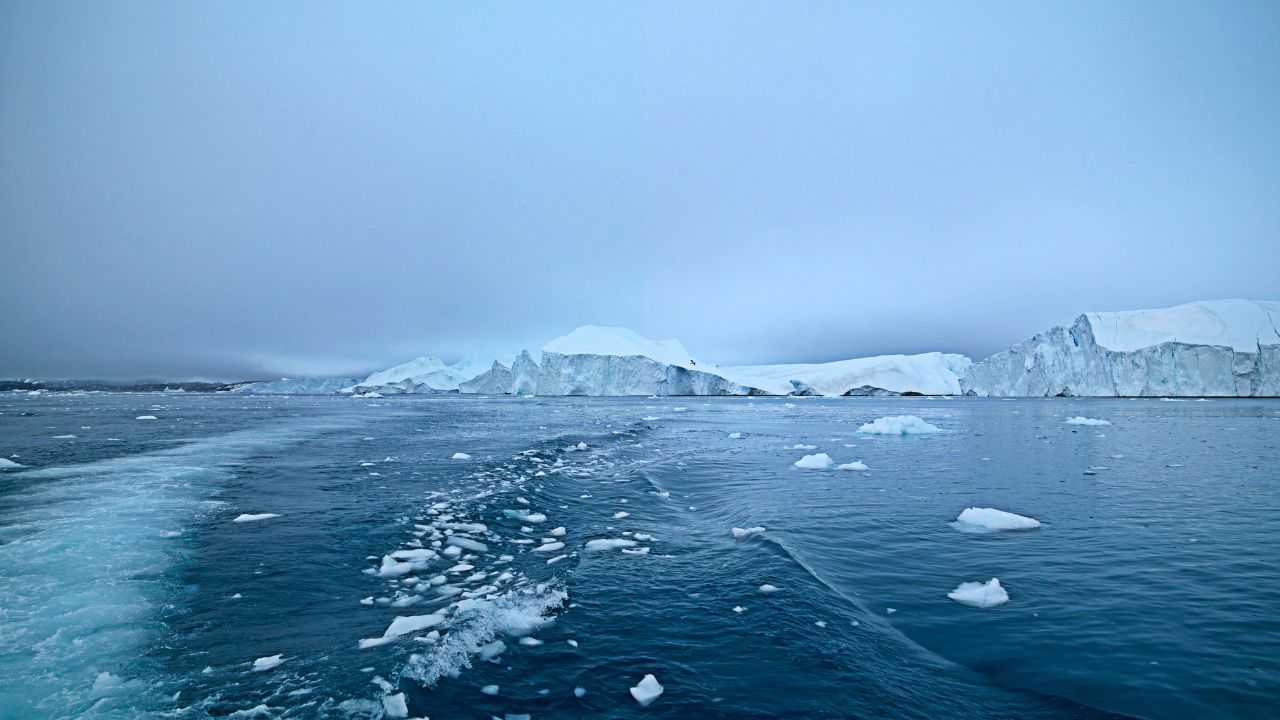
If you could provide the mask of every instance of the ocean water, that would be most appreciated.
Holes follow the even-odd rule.
[[[183,394],[87,394],[0,397],[0,454],[25,467],[0,471],[0,718],[374,718],[397,715],[400,692],[411,718],[653,718],[1247,718],[1276,716],[1280,696],[1280,401],[699,398],[632,399],[405,397],[380,400]],[[968,506],[994,507],[1038,518],[1039,529],[985,534],[961,531],[949,524]],[[994,578],[1008,590],[1008,604],[977,609],[947,599],[957,584]],[[888,436],[857,431],[875,418],[910,414],[939,427],[936,434]],[[820,451],[839,463],[862,460],[866,471],[796,468],[796,459]],[[627,691],[650,672],[666,691],[644,708]],[[416,617],[423,628],[371,646],[401,617]],[[486,548],[443,555],[451,536]],[[591,551],[588,541],[613,539],[635,544]],[[1110,425],[1067,425],[1070,416],[1106,419]],[[239,514],[278,514],[276,518],[234,523]],[[731,527],[767,529],[735,540]]]

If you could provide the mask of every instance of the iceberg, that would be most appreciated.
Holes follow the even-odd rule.
[[[973,607],[986,608],[994,607],[1008,602],[1009,596],[996,577],[985,583],[977,582],[963,582],[946,596],[959,603]]]
[[[1053,327],[973,365],[960,381],[965,394],[984,396],[1110,396],[1165,397],[1189,396],[1280,397],[1280,302],[1232,299],[1194,302],[1169,308],[1116,312],[1091,312],[1080,315],[1072,325]]]
[[[957,517],[952,525],[958,529],[970,532],[988,532],[1035,529],[1041,527],[1041,522],[1033,518],[993,508],[970,507],[963,510]]]
[[[531,395],[536,393],[540,371],[539,365],[533,359],[528,351],[524,349],[512,364],[510,393],[518,395]]]
[[[484,373],[489,364],[480,367],[475,360],[467,356],[450,366],[438,358],[431,356],[423,356],[385,370],[373,373],[363,380],[341,391],[355,393],[378,392],[385,394],[402,394],[448,392],[458,391],[461,384]]]
[[[803,469],[825,469],[830,467],[834,463],[827,453],[818,453],[805,456],[793,463],[795,467]]]
[[[349,377],[331,377],[329,378],[282,378],[272,381],[246,383],[235,387],[231,392],[258,395],[332,395],[359,382],[359,378]]]
[[[488,370],[470,379],[459,384],[458,388],[461,393],[470,394],[505,394],[511,392],[513,376],[511,369],[495,360]]]
[[[926,434],[943,432],[941,429],[913,415],[904,415],[900,416],[890,416],[879,418],[872,422],[861,425],[856,432],[867,434],[894,435]]]
[[[832,396],[945,395],[957,395],[961,393],[960,379],[973,363],[964,355],[932,352],[915,355],[889,355],[858,358],[818,364],[790,364],[724,367],[712,370],[743,385],[756,387],[773,394],[805,396],[819,395]]]

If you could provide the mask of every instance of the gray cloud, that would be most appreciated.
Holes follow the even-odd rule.
[[[998,6],[698,3],[527,5],[133,3],[5,3],[0,18],[0,376],[230,376],[359,372],[419,354],[534,346],[583,322],[624,325],[654,337],[678,336],[701,357],[721,362],[797,361],[936,349],[984,355],[1085,310],[1161,306],[1205,297],[1277,297],[1275,238],[1280,237],[1280,49],[1280,14],[1275,3],[1196,5],[1083,3]]]

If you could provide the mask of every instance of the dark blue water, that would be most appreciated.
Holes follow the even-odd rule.
[[[873,399],[704,399],[258,398],[237,396],[83,394],[0,398],[0,454],[26,466],[0,472],[0,717],[380,717],[401,692],[410,716],[467,717],[1058,717],[1236,718],[1272,716],[1280,698],[1280,542],[1280,403],[1265,401],[1152,401]],[[986,534],[960,533],[948,523],[969,505],[997,507],[1043,520],[1037,530]],[[1006,605],[980,610],[945,597],[958,583],[998,577],[1011,597]],[[856,432],[863,422],[901,413],[920,416],[945,432],[883,437]],[[358,641],[382,637],[395,617],[434,615],[439,623],[362,650]],[[797,469],[794,460],[816,451],[869,466],[866,472]],[[644,709],[627,692],[650,672],[666,692]],[[626,550],[587,551],[588,540],[632,541]],[[451,535],[486,548],[443,554]],[[398,550],[408,560],[437,553],[411,568],[382,558]],[[1067,425],[1074,415],[1107,419],[1107,427]],[[730,527],[767,527],[765,532],[738,542]],[[236,524],[241,514],[276,513],[280,517]],[[278,655],[279,666],[254,671],[254,660]]]

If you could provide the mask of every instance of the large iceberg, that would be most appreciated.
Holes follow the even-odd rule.
[[[344,377],[334,378],[281,378],[275,381],[253,382],[237,385],[231,392],[260,395],[291,395],[295,394],[310,395],[322,395],[335,394],[357,382],[359,378]]]
[[[510,393],[520,395],[531,395],[536,393],[540,368],[528,351],[524,349],[513,363]]]
[[[1267,397],[1280,396],[1280,302],[1237,300],[1195,302],[1164,309],[1082,314],[1068,327],[1056,326],[973,365],[960,381],[965,394],[987,396],[1192,396]]]
[[[461,384],[485,372],[489,363],[480,364],[469,356],[449,366],[437,357],[423,356],[388,369],[371,374],[364,380],[344,389],[344,392],[378,392],[384,394],[430,393],[458,391]]]
[[[844,396],[871,396],[908,394],[931,395],[955,395],[961,392],[960,379],[973,363],[964,355],[931,352],[917,355],[889,355],[858,358],[819,364],[789,364],[723,367],[714,371],[741,384],[748,385],[776,394]]]
[[[503,394],[511,391],[512,383],[512,371],[506,366],[495,360],[489,370],[459,384],[459,391],[463,393],[484,394]]]

